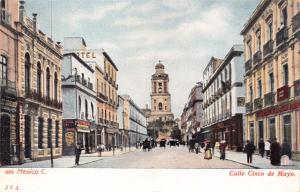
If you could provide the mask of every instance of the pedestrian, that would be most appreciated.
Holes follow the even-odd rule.
[[[264,157],[265,149],[265,144],[263,140],[263,138],[261,138],[259,144],[259,152],[262,158]]]
[[[214,152],[218,152],[219,153],[220,146],[219,139],[215,142],[214,151]]]
[[[204,159],[210,160],[211,158],[212,160],[212,153],[211,149],[212,147],[209,141],[208,141],[205,147],[205,152]]]
[[[195,145],[195,149],[197,155],[199,151],[199,144],[196,140]]]
[[[253,143],[248,140],[247,139],[246,144],[244,150],[244,151],[247,155],[247,163],[252,163],[252,156],[255,150],[255,147]]]
[[[287,141],[286,139],[285,139],[282,145],[281,156],[281,165],[287,166],[290,165],[291,153],[292,155],[291,150],[291,146]]]
[[[224,140],[223,139],[220,143],[220,158],[221,160],[225,160],[226,146],[226,141]]]
[[[268,159],[270,156],[270,145],[271,145],[269,140],[267,140],[266,139],[265,144],[266,158]]]
[[[76,155],[75,160],[75,165],[79,165],[79,160],[82,149],[81,145],[82,144],[78,143],[77,144],[75,147],[75,157]]]
[[[279,143],[278,143],[276,138],[275,137],[270,147],[270,160],[271,164],[276,166],[280,165],[281,157],[281,147]]]

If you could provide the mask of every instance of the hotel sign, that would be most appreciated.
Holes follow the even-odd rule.
[[[277,90],[277,101],[279,102],[289,98],[289,88],[288,86],[284,86],[280,88]]]

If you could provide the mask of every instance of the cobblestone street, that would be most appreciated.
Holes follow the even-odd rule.
[[[184,168],[252,168],[247,166],[227,160],[223,161],[216,157],[210,160],[205,160],[203,157],[203,153],[197,154],[193,153],[189,153],[187,147],[166,147],[166,149],[158,147],[149,152],[143,152],[140,148],[134,152],[124,154],[119,156],[102,158],[102,160],[83,165],[77,166],[80,168],[147,168]]]

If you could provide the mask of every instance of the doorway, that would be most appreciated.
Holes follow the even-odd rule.
[[[9,165],[10,163],[10,116],[5,114],[4,114],[0,116],[0,165]]]
[[[25,157],[25,158],[29,158],[30,160],[31,156],[31,117],[29,115],[25,115],[25,155],[24,153]]]

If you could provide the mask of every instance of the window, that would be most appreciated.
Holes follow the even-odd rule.
[[[4,84],[5,86],[7,79],[7,58],[5,56],[1,55],[0,66],[0,82],[1,80],[0,84]]]
[[[79,95],[78,101],[79,111],[79,115],[81,112],[81,97]],[[76,118],[77,118],[77,117],[76,116]]]
[[[50,98],[50,72],[49,68],[47,68],[46,73],[46,95],[49,100]]]
[[[162,110],[162,103],[159,103],[158,106],[159,110]]]
[[[38,148],[41,149],[43,148],[43,121],[44,121],[42,117],[39,117],[38,120]]]
[[[167,106],[165,106],[165,110],[167,110]]]
[[[37,93],[40,97],[41,95],[41,75],[42,71],[41,70],[41,66],[40,62],[38,62],[37,67]]]
[[[289,115],[287,115],[283,117],[283,121],[284,127],[283,126],[284,131],[283,129],[284,135],[283,133],[284,139],[285,140],[289,143],[291,143],[291,116]]]
[[[254,124],[252,121],[250,124],[250,141],[253,142],[254,142]]]
[[[54,78],[54,99],[57,100],[58,98],[58,81],[57,74],[55,71]]]
[[[284,80],[283,78],[283,83],[286,87],[288,84],[289,74],[288,69],[288,65],[287,64],[283,66],[283,76]]]
[[[261,35],[260,28],[256,33],[256,50],[259,51],[261,50]]]
[[[268,22],[267,31],[268,36],[268,40],[272,40],[273,30],[273,23],[271,18]]]
[[[154,99],[154,103],[156,103],[156,99]]]
[[[86,99],[85,101],[85,118],[87,121],[88,117],[88,103]]]
[[[254,101],[253,100],[253,88],[254,87],[250,86],[249,91],[250,102]]]
[[[252,57],[252,53],[251,42],[250,40],[247,44],[248,50],[248,58],[251,59]]]
[[[164,82],[164,91],[166,94],[167,90],[167,82]]]
[[[270,118],[269,121],[269,125],[270,135],[270,139],[274,139],[276,136],[275,122],[275,118]]]
[[[48,148],[51,148],[52,146],[52,119],[48,119]]]
[[[25,56],[25,92],[28,94],[30,91],[30,57],[28,53],[26,53]]]
[[[261,80],[258,80],[258,86],[257,84],[258,88],[258,97],[261,98],[262,96],[262,85]]]
[[[92,118],[94,118],[94,107],[92,103],[91,102],[91,106]]]
[[[269,76],[270,90],[270,92],[273,92],[274,90],[274,77],[273,73],[270,73]]]
[[[57,119],[56,121],[55,124],[56,122],[55,131],[55,147],[58,148],[59,146],[59,122]]]
[[[286,27],[287,25],[287,7],[284,7],[281,12],[281,25],[282,27]]]
[[[157,83],[159,84],[158,93],[162,93],[162,83],[161,82]]]

